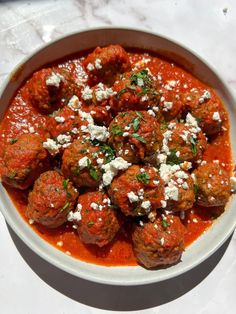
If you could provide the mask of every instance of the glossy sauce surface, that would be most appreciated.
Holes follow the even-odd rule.
[[[69,222],[63,226],[53,230],[48,229],[37,224],[30,225],[42,238],[54,246],[67,254],[84,261],[107,266],[122,265],[136,265],[136,260],[133,253],[130,237],[124,226],[110,245],[99,249],[96,246],[83,244],[77,235],[77,232]],[[6,144],[12,139],[29,130],[31,128],[44,138],[46,135],[46,127],[47,117],[36,111],[29,102],[26,88],[23,86],[17,94],[10,105],[0,126],[0,147],[2,148],[0,152],[0,166],[1,164],[1,155]],[[189,91],[193,88],[210,88],[208,87],[178,66],[153,56],[145,55],[145,57],[151,59],[151,61],[148,66],[154,75],[160,74],[164,82],[168,80],[180,80],[180,87],[178,93]],[[190,245],[196,239],[208,228],[213,224],[211,209],[196,208],[186,211],[184,220],[182,220],[187,230],[185,238],[186,246]],[[221,163],[223,163],[226,170],[230,171],[231,167],[231,154],[229,141],[228,120],[224,124],[224,131],[211,141],[204,153],[203,159],[209,161],[217,159]],[[29,191],[21,191],[6,187],[9,194],[22,217],[28,222],[25,216],[25,211],[27,204],[27,196]],[[65,66],[73,71],[75,75],[83,76],[79,58],[74,58],[68,61],[63,62],[58,66]],[[143,54],[131,52],[129,55],[132,63],[136,63],[143,58]],[[212,89],[212,97],[217,97]],[[224,147],[224,154],[222,154],[222,147]],[[222,104],[222,111],[226,111],[225,110]]]

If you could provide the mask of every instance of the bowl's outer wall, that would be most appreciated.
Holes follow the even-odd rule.
[[[0,118],[2,118],[6,109],[15,93],[25,80],[35,71],[49,63],[80,51],[91,49],[97,46],[103,46],[116,43],[127,47],[147,49],[162,55],[170,57],[184,67],[191,71],[191,73],[214,88],[225,104],[230,115],[231,123],[231,139],[233,146],[233,156],[236,149],[235,142],[236,127],[234,123],[236,116],[236,109],[233,97],[225,84],[210,66],[195,54],[180,46],[179,44],[157,35],[136,30],[118,29],[96,29],[70,35],[46,46],[35,53],[15,69],[2,89],[2,94],[0,100]],[[24,221],[20,216],[11,201],[2,185],[1,184],[0,189],[1,200],[0,205],[1,210],[7,221],[14,230],[28,246],[45,259],[56,266],[72,274],[89,280],[107,284],[126,285],[137,285],[160,281],[176,276],[192,268],[204,260],[209,256],[227,239],[234,229],[236,221],[236,214],[233,209],[236,204],[236,200],[233,198],[224,214],[218,219],[213,228],[211,228],[189,247],[183,255],[182,262],[169,268],[151,272],[141,267],[107,267],[94,265],[79,261],[64,254],[41,239]],[[222,154],[224,149],[222,146]]]

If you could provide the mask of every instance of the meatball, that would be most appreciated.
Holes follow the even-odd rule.
[[[226,119],[226,112],[222,108],[220,101],[215,94],[211,94],[210,92],[205,90],[201,94],[198,90],[194,90],[190,92],[183,95],[183,101],[185,104],[185,110],[190,112],[199,122],[199,126],[201,127],[203,132],[208,136],[216,134],[220,132],[223,124]]]
[[[78,226],[78,234],[81,241],[87,244],[95,244],[101,247],[106,245],[111,242],[119,230],[120,229],[121,221],[117,214],[116,210],[112,206],[109,198],[104,192],[100,191],[96,191],[94,192],[88,192],[80,196],[78,200],[78,208],[80,208],[81,220],[75,221]]]
[[[230,195],[230,181],[229,174],[218,164],[210,162],[201,164],[193,173],[195,180],[196,187],[195,188],[197,192],[197,197],[196,201],[198,205],[208,207],[221,206],[225,206],[229,199]]]
[[[47,170],[49,166],[48,157],[47,151],[43,147],[41,139],[38,135],[32,134],[23,134],[17,139],[15,143],[8,145],[3,153],[3,166],[4,168],[2,177],[2,181],[7,184],[11,186],[22,190],[26,189],[31,186],[34,181],[43,171]]]
[[[162,135],[160,130],[160,126],[154,117],[150,116],[147,112],[143,111],[140,112],[136,111],[128,111],[130,112],[121,113],[112,121],[109,127],[110,134],[109,141],[110,145],[114,147],[116,154],[124,159],[129,162],[135,163],[139,163],[141,161],[149,161],[156,153],[159,149],[160,144],[162,140]]]
[[[83,111],[88,112],[91,114],[95,122],[99,124],[109,125],[112,119],[112,115],[110,110],[109,101],[109,100],[114,94],[113,90],[102,83],[100,83],[90,89],[87,85],[81,92],[81,98],[83,102],[82,109]]]
[[[179,163],[184,161],[195,162],[203,157],[202,156],[207,144],[207,140],[205,136],[197,125],[194,126],[188,123],[181,123],[171,122],[168,127],[163,134],[164,138],[164,145],[163,149],[168,148],[168,162],[173,162],[177,161]]]
[[[126,52],[121,46],[117,45],[110,45],[104,48],[98,47],[90,54],[86,58],[83,62],[83,64],[87,72],[89,77],[89,81],[90,81],[92,85],[102,82],[111,85],[115,80],[118,74],[123,73],[129,71],[131,67],[128,54]]]
[[[106,158],[103,152],[101,147],[93,145],[92,143],[86,140],[80,138],[76,140],[67,148],[65,150],[62,157],[62,170],[63,174],[76,184],[77,187],[89,187],[93,188],[99,186],[102,176],[102,171],[101,167]]]
[[[146,69],[144,69],[138,72],[132,72],[124,74],[119,81],[115,82],[113,86],[113,90],[115,94],[110,101],[111,110],[116,114],[119,112],[130,110],[145,110],[149,108],[153,108],[153,112],[158,115],[158,108],[160,97],[158,90],[157,82],[153,78]]]
[[[46,68],[34,73],[32,77],[28,82],[27,85],[29,93],[29,97],[32,104],[40,111],[44,113],[50,113],[67,103],[73,95],[78,93],[79,89],[75,83],[69,72],[65,69],[61,68]]]
[[[52,138],[56,138],[61,134],[71,135],[72,139],[76,139],[79,135],[80,134],[80,130],[79,130],[82,125],[86,125],[89,123],[85,120],[68,106],[66,106],[54,113],[48,120],[48,129],[51,134]]]
[[[165,191],[165,197],[162,203],[162,207],[166,209],[171,210],[174,212],[179,211],[183,211],[192,208],[195,201],[194,187],[194,183],[192,178],[188,172],[181,169],[180,165],[174,165],[162,164],[160,167],[160,175],[163,180],[165,184],[164,193]]]
[[[28,204],[26,212],[26,216],[30,219],[36,222],[49,228],[55,228],[61,225],[67,221],[67,215],[74,207],[78,194],[70,181],[66,179],[56,171],[47,171],[40,175],[40,177],[35,181],[34,186],[32,192],[29,193]]]
[[[159,112],[160,118],[161,120],[170,121],[173,119],[180,118],[182,114],[183,108],[183,103],[180,97],[177,97],[176,92],[175,92],[171,90],[162,89],[161,91],[161,95],[159,107],[160,113]]]
[[[164,192],[163,183],[154,167],[133,165],[127,170],[115,178],[113,180],[108,190],[110,197],[115,205],[117,205],[126,216],[138,216],[148,214],[156,209],[161,207],[161,201],[163,198]]]
[[[132,234],[133,248],[138,262],[147,268],[153,268],[155,267],[169,265],[177,263],[180,259],[183,251],[184,251],[184,242],[185,228],[180,221],[179,217],[167,215],[164,220],[159,217],[153,222],[141,223],[141,225],[136,225]]]

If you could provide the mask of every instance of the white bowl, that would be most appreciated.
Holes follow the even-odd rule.
[[[96,47],[114,43],[123,45],[124,47],[141,48],[147,49],[168,57],[177,62],[186,68],[194,75],[214,88],[223,101],[229,113],[231,122],[231,139],[233,146],[233,152],[236,152],[235,142],[236,126],[233,120],[236,121],[236,107],[233,97],[225,83],[207,63],[194,53],[180,44],[156,34],[131,29],[111,28],[93,29],[73,34],[60,39],[43,47],[24,60],[11,74],[3,86],[0,96],[0,119],[2,118],[7,107],[14,94],[24,81],[30,74],[46,64],[74,53]],[[21,217],[11,201],[8,195],[2,185],[0,185],[0,193],[1,201],[0,208],[8,223],[17,234],[30,248],[47,261],[65,271],[82,278],[100,283],[118,285],[141,285],[165,280],[176,276],[189,270],[199,264],[207,258],[223,244],[232,232],[236,224],[236,199],[232,198],[227,207],[226,211],[219,218],[210,229],[199,238],[184,252],[181,262],[169,268],[149,271],[139,266],[119,267],[108,267],[91,264],[70,257],[55,248],[39,237]]]

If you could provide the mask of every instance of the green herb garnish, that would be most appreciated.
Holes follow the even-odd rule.
[[[138,140],[143,143],[147,143],[146,142],[145,138],[136,133],[134,133],[133,132],[132,137]]]
[[[161,130],[166,130],[168,127],[168,122],[164,121],[163,121],[160,126]]]
[[[100,151],[104,153],[106,158],[105,162],[108,163],[115,158],[115,152],[113,148],[108,145],[105,144],[100,147]]]
[[[176,156],[176,149],[172,149],[174,150],[170,150],[170,154],[167,156],[167,160],[166,163],[170,165],[180,164],[181,163],[180,159]]]
[[[162,219],[161,224],[164,229],[168,229],[166,228],[170,227],[170,223],[168,221],[164,220],[163,221]]]
[[[65,179],[67,180],[63,180],[63,186],[66,191],[68,186],[69,180],[69,179]]]
[[[120,136],[124,135],[123,134],[123,132],[120,126],[118,125],[113,125],[112,128],[111,132],[115,135]]]
[[[94,221],[91,221],[87,223],[87,225],[89,228],[93,226],[95,223]]]
[[[10,144],[13,144],[17,142],[18,140],[13,138],[13,139],[10,140]]]
[[[150,177],[148,173],[144,172],[142,173],[141,173],[137,175],[136,176],[137,180],[141,182],[146,185],[149,183],[150,179]]]
[[[87,168],[89,169],[89,173],[92,178],[93,178],[96,182],[99,178],[98,174],[96,170],[91,164],[90,160],[88,158],[87,161]]]
[[[192,136],[189,141],[190,141],[191,146],[191,150],[194,156],[198,155],[197,154],[197,148],[196,144],[197,146],[197,142]]]
[[[199,190],[199,188],[197,184],[194,184],[193,188],[194,190],[194,194],[197,195]]]
[[[9,175],[9,178],[12,179],[14,179],[17,173],[14,171],[15,172],[11,172]]]
[[[59,212],[61,213],[62,212],[69,207],[70,203],[68,202],[66,203],[65,204],[62,208],[61,208]]]

